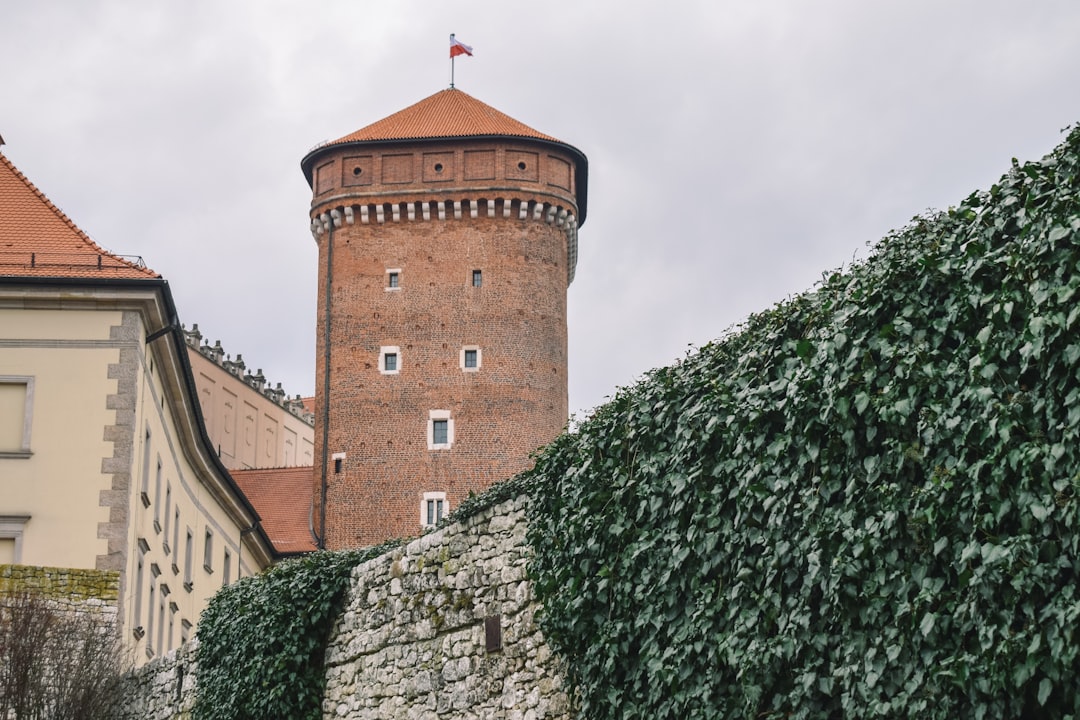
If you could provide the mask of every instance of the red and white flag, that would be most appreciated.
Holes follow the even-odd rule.
[[[455,39],[453,33],[450,37],[450,58],[453,58],[459,55],[465,54],[471,56],[473,55],[472,47],[465,44]]]

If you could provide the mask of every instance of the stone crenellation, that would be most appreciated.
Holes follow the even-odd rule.
[[[310,229],[316,239],[329,230],[331,223],[337,228],[354,224],[380,224],[390,222],[439,220],[487,217],[513,218],[541,222],[564,229],[567,242],[567,285],[574,280],[578,251],[578,222],[573,210],[560,204],[525,198],[500,198],[467,198],[450,200],[360,204],[350,204],[339,206],[312,219]]]
[[[569,720],[573,717],[559,666],[534,620],[539,608],[525,572],[530,551],[526,541],[527,499],[520,496],[443,527],[354,568],[343,612],[330,636],[326,656],[326,686],[322,713],[324,720],[372,720],[390,718],[421,720]],[[197,677],[195,642],[142,667],[129,677],[124,707],[116,719],[185,720],[191,717]]]
[[[234,360],[223,349],[219,339],[212,346],[207,338],[205,340],[196,322],[190,330],[182,326],[186,344],[234,376],[238,378],[267,398],[308,424],[313,424],[315,416],[306,407],[300,395],[289,397],[279,382],[273,388],[268,384],[261,367],[253,374],[249,372],[241,354]]]

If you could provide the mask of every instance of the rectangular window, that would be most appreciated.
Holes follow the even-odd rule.
[[[172,565],[172,570],[175,575],[179,572],[177,555],[179,554],[179,544],[178,540],[179,536],[180,520],[180,511],[178,506],[174,513],[173,538],[172,546],[174,550]]]
[[[231,554],[227,549],[224,554],[223,569],[222,586],[228,585],[230,581],[231,567]]]
[[[482,271],[478,269],[472,270],[472,287],[482,287]]]
[[[0,565],[16,564],[15,559],[15,542],[14,538],[0,537]]]
[[[482,363],[482,354],[479,346],[466,346],[461,349],[459,358],[460,366],[464,372],[478,372]]]
[[[192,581],[193,547],[193,534],[189,527],[186,531],[185,550],[184,575],[184,587],[190,592],[193,586]]]
[[[432,525],[437,524],[443,518],[443,510],[444,504],[443,500],[427,500],[427,524]]]
[[[22,558],[22,549],[23,537],[26,523],[31,519],[31,515],[0,515],[0,565],[7,564],[21,564]]]
[[[449,410],[430,410],[427,428],[428,450],[449,449],[454,441],[454,423]]]
[[[161,592],[159,601],[158,628],[158,633],[156,645],[159,652],[165,652],[165,644],[163,640],[165,627],[165,612],[166,602],[164,592]]]
[[[162,479],[163,465],[160,457],[158,455],[156,469],[154,505],[155,509],[154,514],[154,526],[155,532],[160,533],[162,529],[160,517],[160,507],[162,484]]]
[[[145,553],[140,551],[137,561],[135,584],[135,599],[133,625],[136,637],[140,637],[142,630],[142,595],[144,576],[144,559]]]
[[[153,643],[154,621],[155,597],[155,587],[154,582],[152,579],[149,592],[149,602],[146,639],[147,637],[146,650],[148,656],[153,656],[154,652]]]
[[[425,528],[431,528],[437,525],[449,512],[449,506],[444,492],[424,492],[420,510],[420,523]]]
[[[433,443],[437,445],[446,444],[448,443],[448,420],[440,419],[438,420],[433,420]]]
[[[379,363],[379,369],[382,374],[397,374],[400,369],[400,348],[397,346],[383,346],[380,348]]]
[[[150,444],[151,434],[148,427],[145,432],[144,439],[142,473],[140,492],[140,496],[144,507],[148,507],[151,503],[149,493],[150,456],[151,452]]]
[[[31,449],[30,445],[34,388],[34,378],[29,376],[0,376],[0,458],[27,458],[31,456]]]
[[[206,529],[204,539],[204,569],[208,572],[213,572],[213,534],[210,529]]]
[[[171,484],[167,484],[164,514],[163,548],[166,555],[170,555],[169,534],[169,525],[172,511],[171,502]]]
[[[173,649],[173,644],[175,620],[175,612],[170,606],[169,620],[167,636],[167,650],[170,651]]]
[[[392,290],[400,288],[400,270],[396,269],[387,270],[387,281],[386,290]]]

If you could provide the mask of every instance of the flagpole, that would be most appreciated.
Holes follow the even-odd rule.
[[[451,77],[450,88],[453,89],[454,87],[454,64],[455,56],[451,51]],[[452,47],[453,45],[455,35],[454,33],[450,33],[450,43]]]

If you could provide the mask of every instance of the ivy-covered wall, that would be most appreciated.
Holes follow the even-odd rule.
[[[751,318],[733,333],[626,389],[540,456],[530,540],[536,553],[532,569],[546,637],[565,660],[585,718],[673,720],[732,718],[1071,718],[1080,715],[1080,289],[1080,130],[1075,131],[1044,161],[1015,165],[998,183],[947,211],[921,217],[879,243],[866,263],[828,276],[818,288]]]

